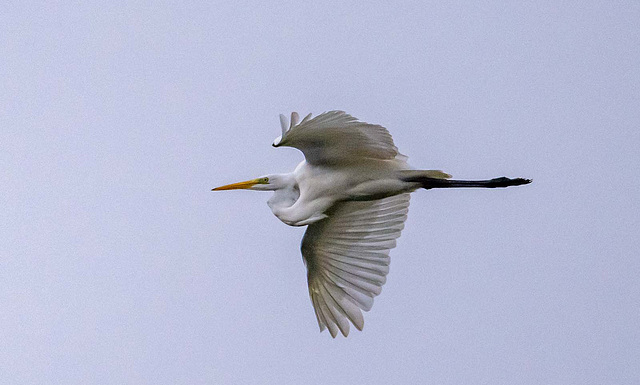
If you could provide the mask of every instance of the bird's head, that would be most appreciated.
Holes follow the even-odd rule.
[[[225,185],[212,189],[212,191],[232,190],[237,189],[245,189],[261,191],[272,191],[280,188],[279,184],[277,183],[279,178],[274,175],[267,175],[254,179]]]

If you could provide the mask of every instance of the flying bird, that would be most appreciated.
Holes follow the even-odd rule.
[[[362,310],[369,311],[386,280],[390,261],[389,253],[403,229],[409,206],[410,193],[417,189],[470,187],[493,188],[530,184],[530,179],[501,177],[488,180],[452,180],[450,175],[440,170],[415,170],[408,165],[406,156],[399,153],[387,129],[381,126],[363,122],[342,111],[329,111],[314,117],[310,114],[300,121],[298,113],[292,112],[290,122],[284,115],[280,115],[282,133],[273,143],[274,147],[292,147],[301,150],[305,158],[292,173],[266,175],[255,179],[214,188],[213,191],[240,189],[275,192],[267,202],[274,215],[289,226],[308,226],[301,243],[301,251],[307,270],[309,294],[321,332],[327,328],[334,339],[340,330],[346,338],[352,323],[358,330],[363,330],[364,322]]]

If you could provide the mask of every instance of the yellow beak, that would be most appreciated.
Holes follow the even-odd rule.
[[[260,183],[260,178],[256,179],[235,183],[226,185],[211,189],[213,191],[229,190],[236,189],[248,189],[257,184]]]

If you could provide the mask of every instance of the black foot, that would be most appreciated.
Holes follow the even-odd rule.
[[[522,185],[531,183],[532,181],[531,179],[517,178],[512,179],[505,177],[498,178],[494,178],[489,181],[489,187],[505,187]]]

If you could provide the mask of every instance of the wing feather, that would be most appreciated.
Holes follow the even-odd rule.
[[[375,201],[357,202],[343,202],[338,204],[328,212],[328,218],[308,226],[302,242],[301,249],[308,272],[309,293],[321,331],[328,328],[333,338],[337,335],[338,331],[347,337],[350,322],[360,331],[364,325],[363,311],[371,310],[374,296],[379,295],[389,270],[389,251],[394,247],[404,225],[409,205],[409,194],[403,194]]]
[[[364,319],[362,313],[359,308],[356,301],[348,294],[344,291],[339,289],[335,286],[328,282],[324,284],[324,286],[334,299],[343,309],[345,315],[348,319],[358,330],[362,330],[364,323]]]
[[[289,129],[285,132],[286,118],[281,114],[281,123],[283,130],[282,136],[274,141],[274,146],[285,146],[297,148],[303,152],[308,163],[316,165],[350,162],[354,163],[368,158],[381,159],[392,159],[399,155],[392,138],[387,129],[379,125],[369,124],[361,121],[342,111],[329,111],[312,118],[310,113],[298,124],[292,113],[292,123]]]
[[[321,281],[319,286],[321,295],[327,306],[332,317],[331,317],[338,327],[340,331],[343,335],[347,336],[350,328],[348,319],[347,319],[345,310],[341,304],[338,304],[329,289],[327,288],[326,281]]]
[[[366,289],[359,286],[352,282],[344,280],[340,277],[336,276],[329,272],[325,272],[324,278],[332,282],[336,286],[341,288],[350,299],[353,302],[361,309],[366,311],[370,310],[373,304],[373,299],[370,295],[371,290]]]
[[[338,332],[337,323],[335,319],[334,319],[322,293],[320,293],[320,288],[318,287],[316,295],[316,299],[320,313],[325,326],[329,329],[331,335],[335,338]]]

